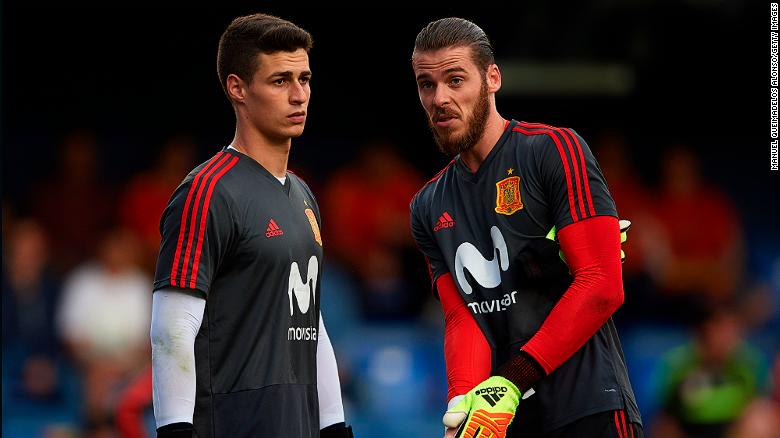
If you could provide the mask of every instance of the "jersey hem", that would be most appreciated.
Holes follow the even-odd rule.
[[[611,404],[597,407],[596,407],[576,413],[550,423],[544,423],[542,428],[545,434],[549,433],[557,429],[572,423],[580,419],[594,414],[616,410],[625,410],[630,422],[642,425],[641,418],[632,419],[629,415],[629,411],[621,404],[618,405]]]

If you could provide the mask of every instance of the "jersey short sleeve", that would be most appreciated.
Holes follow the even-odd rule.
[[[421,191],[413,199],[410,205],[410,224],[412,235],[418,247],[423,254],[428,265],[428,269],[432,282],[431,286],[434,293],[437,279],[448,271],[445,261],[440,249],[432,236],[432,232],[427,220],[427,207],[424,203],[424,196]]]
[[[292,178],[294,177],[300,184],[306,196],[309,200],[306,205],[311,209],[314,214],[318,228],[316,232],[321,234],[316,237],[322,241],[322,235],[321,235],[323,228],[322,222],[322,218],[316,198],[310,187],[306,183],[306,182],[295,174],[289,173],[288,177]]]
[[[541,182],[547,197],[553,221],[558,230],[568,225],[590,217],[607,215],[617,217],[616,208],[600,168],[587,143],[573,130],[566,128],[557,128],[546,135],[540,137],[535,152]]]
[[[162,240],[156,268],[154,286],[155,290],[168,286],[197,290],[208,295],[210,286],[237,230],[231,212],[230,198],[216,183],[212,184],[207,179],[200,181],[196,178],[179,186],[172,196],[161,218],[160,229]]]

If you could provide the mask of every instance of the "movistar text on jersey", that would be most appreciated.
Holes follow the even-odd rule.
[[[309,327],[290,327],[288,330],[288,341],[317,341],[317,327]]]
[[[483,300],[485,301],[467,303],[468,306],[474,314],[489,313],[504,311],[508,309],[511,305],[516,303],[516,297],[517,291],[512,291],[511,293],[505,294],[503,298],[499,299]]]

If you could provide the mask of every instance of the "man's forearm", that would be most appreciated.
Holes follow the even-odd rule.
[[[538,331],[521,349],[527,353],[542,366],[547,375],[567,360],[593,336],[623,302],[622,271],[620,257],[620,233],[617,219],[610,216],[597,216],[567,226],[558,233],[562,250],[575,279],[547,317]]]
[[[437,278],[436,285],[445,320],[444,350],[448,384],[448,399],[452,400],[456,396],[464,394],[490,375],[491,365],[491,354],[490,347],[486,339],[456,288],[453,277],[449,272]]]
[[[194,347],[194,342],[203,318],[206,300],[184,291],[171,288],[154,291],[151,330],[153,378],[153,403],[157,428],[176,423],[187,423],[192,424],[196,390],[196,377]]]
[[[324,429],[329,426],[339,423],[343,423],[345,420],[342,401],[340,383],[335,354],[325,327],[321,313],[320,316],[317,355],[317,385],[319,400],[320,428]]]

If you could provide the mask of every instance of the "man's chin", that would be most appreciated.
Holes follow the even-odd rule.
[[[446,138],[437,137],[436,140],[439,147],[440,151],[446,155],[453,156],[457,155],[467,149],[469,147],[464,147],[463,142],[461,137],[455,136],[450,136]]]
[[[295,125],[291,127],[287,130],[289,137],[294,138],[300,137],[303,134],[304,130],[304,124],[298,124],[300,125]]]

